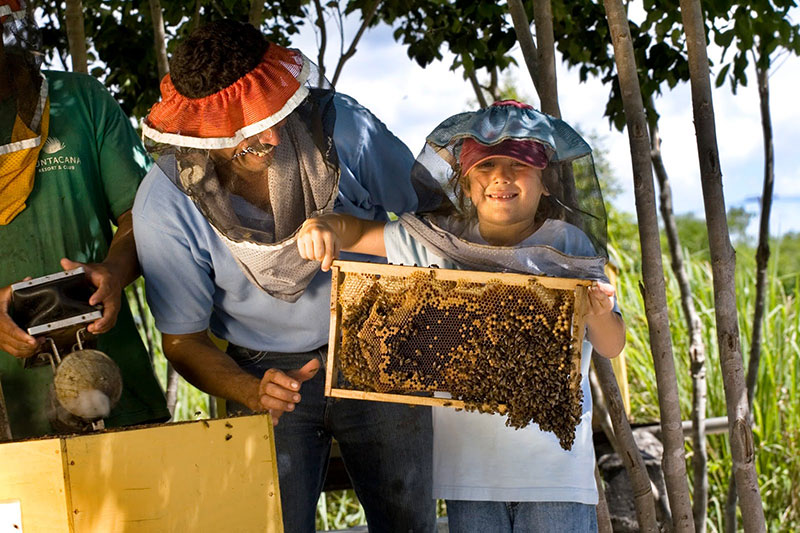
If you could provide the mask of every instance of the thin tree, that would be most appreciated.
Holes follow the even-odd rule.
[[[555,43],[553,31],[553,18],[550,0],[533,0],[534,22],[536,30],[538,57],[536,63],[538,67],[538,83],[540,99],[543,112],[559,118],[561,117],[558,99],[555,54]]]
[[[800,26],[793,22],[789,10],[794,7],[794,3],[772,2],[768,0],[757,0],[757,2],[738,5],[732,12],[725,11],[716,17],[722,22],[720,29],[715,26],[717,42],[723,46],[723,56],[734,43],[737,50],[732,60],[721,68],[716,80],[719,87],[729,77],[734,94],[739,84],[746,85],[747,81],[745,70],[751,56],[755,67],[760,107],[764,153],[764,178],[756,259],[756,285],[752,330],[746,381],[749,406],[752,413],[760,364],[763,324],[767,286],[767,269],[770,255],[769,244],[769,225],[774,185],[774,156],[769,95],[769,71],[773,62],[772,57],[776,52],[800,54]],[[735,480],[732,475],[725,510],[726,531],[733,532],[737,529]]]
[[[741,503],[744,528],[746,532],[767,531],[755,465],[755,456],[739,335],[735,285],[735,254],[731,245],[727,223],[716,134],[703,16],[699,0],[680,0],[681,14],[685,30],[689,62],[693,109],[712,268],[717,335],[726,399],[733,472],[736,480],[737,494]]]
[[[380,4],[380,0],[376,0],[366,8],[362,13],[362,21],[347,50],[343,52],[344,36],[342,32],[340,35],[340,57],[335,70],[331,83],[335,86],[340,76],[345,63],[357,52],[357,45],[364,33],[366,29],[370,26]],[[343,26],[340,22],[340,30]]]
[[[163,79],[169,71],[169,66],[166,49],[166,37],[163,16],[163,12],[159,0],[149,0],[151,18],[153,26],[154,38],[154,48],[156,56],[159,79]],[[178,392],[180,377],[171,363],[167,360],[167,370],[166,397],[167,407],[171,415],[174,415],[178,399]],[[149,329],[149,324],[143,320],[144,327]],[[138,289],[135,285],[133,290],[138,291]]]
[[[250,0],[250,7],[248,17],[248,21],[253,27],[260,28],[261,23],[263,20],[264,0]]]
[[[659,204],[671,258],[671,266],[679,287],[682,308],[690,338],[689,353],[691,364],[692,389],[691,434],[693,453],[692,458],[693,480],[693,513],[696,532],[700,533],[706,530],[707,508],[708,501],[707,452],[705,425],[707,397],[707,388],[705,358],[705,346],[702,339],[701,321],[695,307],[688,275],[685,267],[682,249],[672,206],[672,197],[669,179],[661,154],[661,142],[657,119],[650,119],[649,124],[651,143],[651,159],[660,190],[660,200]]]
[[[530,32],[530,25],[521,0],[508,0],[508,8],[511,16],[518,42],[522,51],[524,60],[535,89],[538,95],[540,92],[539,64],[538,66],[539,56],[538,51]]]
[[[593,351],[592,356],[592,361],[599,386],[602,390],[598,396],[602,397],[605,402],[605,413],[610,419],[613,430],[610,440],[615,451],[622,461],[630,478],[639,530],[645,532],[658,532],[652,485],[642,457],[634,438],[630,425],[627,419],[621,394],[610,361]]]
[[[650,143],[626,11],[620,0],[603,0],[613,45],[631,149],[636,207],[642,254],[643,283],[641,284],[656,375],[664,449],[662,463],[675,531],[694,532],[694,526],[686,474],[684,440],[677,384],[670,333],[663,268],[650,154]]]
[[[84,23],[83,9],[81,0],[66,0],[66,28],[70,53],[72,60],[72,70],[75,72],[88,73],[88,64]]]
[[[149,0],[149,3],[154,35],[154,48],[156,55],[157,67],[160,80],[169,72],[169,67],[166,49],[166,36],[162,8],[159,0]]]

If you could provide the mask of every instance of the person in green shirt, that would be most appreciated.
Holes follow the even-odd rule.
[[[0,195],[10,198],[12,190],[20,198],[11,220],[0,221],[0,376],[13,438],[40,436],[55,432],[45,413],[47,390],[54,376],[50,366],[24,369],[23,359],[34,354],[43,341],[27,335],[13,321],[9,314],[12,282],[83,266],[91,283],[97,288],[88,303],[103,305],[103,317],[88,325],[88,331],[98,336],[96,347],[116,361],[123,376],[123,395],[105,421],[108,428],[168,420],[169,416],[164,396],[136,327],[122,289],[140,275],[130,215],[136,191],[151,163],[127,117],[107,90],[91,76],[64,72],[44,72],[42,99],[49,111],[47,130],[40,140],[30,193],[20,195],[17,176],[8,158],[0,162]],[[40,72],[14,73],[12,68],[0,68],[0,129],[7,130],[17,112],[13,94],[21,75],[40,76]],[[20,52],[7,42],[0,61]],[[19,24],[20,18],[6,17],[2,25]],[[0,158],[7,158],[10,154],[7,144],[0,147]],[[113,234],[111,222],[118,227]]]

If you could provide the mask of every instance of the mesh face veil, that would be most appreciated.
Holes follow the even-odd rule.
[[[25,203],[33,187],[37,157],[47,135],[49,115],[47,82],[40,70],[42,60],[41,49],[41,36],[31,15],[27,11],[23,0],[0,0],[0,22],[3,38],[0,48],[0,225],[9,224],[25,207]]]
[[[0,48],[0,102],[3,117],[12,119],[8,125],[4,119],[0,133],[0,155],[32,146],[40,141],[42,116],[47,95],[47,83],[40,70],[43,57],[40,51],[42,46],[41,35],[31,16],[27,13],[25,3],[21,0],[0,0],[0,26],[2,26],[3,42]],[[30,132],[22,138],[12,139],[13,120],[16,116]]]
[[[497,271],[509,270],[544,275],[590,279],[604,279],[603,268],[607,258],[606,213],[589,146],[577,132],[563,121],[537,111],[528,105],[513,101],[502,101],[477,111],[457,114],[446,119],[429,134],[412,170],[412,181],[420,199],[419,216],[402,215],[401,220],[407,230],[430,247],[470,268]],[[474,141],[485,147],[497,147],[502,150],[509,140],[532,141],[540,145],[534,154],[517,157],[532,166],[539,166],[541,147],[550,163],[542,170],[542,181],[550,196],[542,196],[536,216],[564,221],[576,227],[588,236],[596,253],[591,257],[569,256],[545,245],[501,247],[474,244],[461,238],[476,216],[467,199],[461,183],[462,148],[466,139],[470,139],[470,151],[474,150]],[[469,164],[475,157],[471,154],[465,158]]]
[[[259,64],[246,75],[224,89],[203,98],[188,98],[178,93],[167,74],[161,84],[162,100],[152,108],[143,125],[146,146],[157,157],[156,164],[195,204],[233,254],[244,273],[253,283],[274,297],[295,302],[319,269],[318,263],[306,261],[299,256],[294,237],[305,219],[332,211],[338,190],[339,166],[332,137],[335,121],[333,91],[311,62],[299,52],[270,44]]]

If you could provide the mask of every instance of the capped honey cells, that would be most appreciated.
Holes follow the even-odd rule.
[[[536,422],[543,431],[554,432],[564,449],[571,449],[582,411],[582,391],[580,387],[580,351],[582,328],[575,325],[576,288],[558,289],[545,287],[529,275],[525,284],[507,284],[498,279],[478,282],[469,279],[467,271],[464,279],[438,279],[434,270],[401,267],[414,272],[408,276],[350,272],[338,276],[339,284],[334,293],[339,313],[340,343],[337,365],[347,383],[341,386],[355,390],[411,396],[439,391],[451,393],[452,399],[463,401],[466,410],[507,415],[506,425],[519,429]],[[579,330],[577,339],[572,330]],[[444,399],[441,405],[452,404]]]

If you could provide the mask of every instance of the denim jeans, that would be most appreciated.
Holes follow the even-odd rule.
[[[580,533],[597,531],[596,506],[570,502],[505,502],[446,500],[449,529],[450,533]]]
[[[300,392],[302,396],[294,411],[283,413],[275,430],[280,492],[285,533],[314,533],[316,506],[325,478],[332,438],[337,439],[347,472],[365,512],[370,532],[431,533],[435,530],[435,502],[432,496],[432,422],[430,408],[356,400],[324,398],[325,372],[323,368],[310,380],[302,384]],[[268,368],[287,370],[299,368],[315,357],[326,360],[322,351],[298,354],[283,354],[268,352],[256,352],[231,345],[227,351],[243,369],[260,378]],[[228,413],[247,412],[243,406],[229,402]]]

